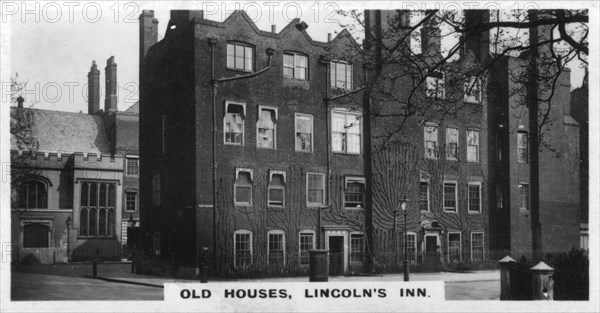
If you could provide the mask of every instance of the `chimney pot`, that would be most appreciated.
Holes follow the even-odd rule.
[[[93,61],[90,70],[88,74],[88,114],[93,114],[97,113],[100,109],[99,105],[100,101],[100,84],[99,77],[100,73],[98,69],[95,61]]]
[[[21,96],[20,96],[15,100],[17,100],[18,106],[18,108],[23,108],[23,104],[25,99]]]
[[[117,109],[117,101],[118,103],[117,94],[117,65],[114,61],[114,56],[112,56],[107,60],[107,64],[105,70],[106,87],[105,88],[106,92],[105,101],[105,107],[104,112],[114,111],[118,110]]]
[[[276,25],[271,25],[271,31],[272,33],[276,33]]]
[[[332,35],[333,34],[329,33],[327,35],[327,42],[330,42],[332,39]]]

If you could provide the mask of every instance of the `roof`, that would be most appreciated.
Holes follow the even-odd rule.
[[[57,153],[71,154],[76,152],[87,153],[94,153],[98,155],[110,153],[109,144],[105,134],[102,118],[96,115],[36,109],[11,107],[11,117],[16,119],[20,112],[24,112],[31,113],[31,135],[38,141],[39,145],[38,152]],[[18,150],[15,137],[11,135],[11,149]]]
[[[131,113],[134,113],[139,114],[139,101],[137,101],[127,109],[123,112]]]

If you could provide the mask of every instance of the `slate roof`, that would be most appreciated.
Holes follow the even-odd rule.
[[[123,112],[131,113],[134,113],[139,114],[139,101],[137,101],[127,109]]]
[[[71,154],[77,152],[85,153],[106,154],[110,153],[109,144],[105,134],[102,118],[96,115],[36,109],[20,109],[15,107],[11,107],[11,117],[15,117],[17,110],[31,110],[32,114],[32,124],[31,126],[32,136],[38,140],[39,144],[38,152]],[[17,150],[16,139],[11,135],[11,149]]]

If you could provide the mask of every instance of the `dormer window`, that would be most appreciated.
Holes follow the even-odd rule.
[[[304,80],[308,80],[308,56],[300,54],[291,52],[285,52],[283,58],[283,73],[284,77],[297,79]]]
[[[434,99],[445,99],[445,75],[440,72],[434,72],[429,75],[426,79],[426,97]]]
[[[227,68],[232,69],[253,72],[253,47],[249,45],[241,43],[227,43]]]
[[[465,79],[464,90],[464,101],[472,103],[481,103],[482,98],[481,87],[481,80],[474,76],[471,76]]]
[[[352,79],[353,69],[353,65],[345,62],[337,61],[331,61],[330,66],[330,83],[331,87],[344,89],[351,90],[352,88]]]

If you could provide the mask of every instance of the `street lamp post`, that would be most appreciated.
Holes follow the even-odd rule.
[[[67,255],[67,261],[70,261],[70,228],[72,220],[70,216],[69,216],[66,221],[67,233],[67,245],[66,249]]]
[[[400,206],[404,216],[404,228],[403,232],[404,242],[403,263],[404,279],[404,281],[409,281],[409,273],[407,257],[407,250],[408,252],[407,245],[407,216],[408,212],[406,208],[407,203],[408,199],[404,198],[400,200]],[[395,213],[395,215],[397,211],[396,209]]]

